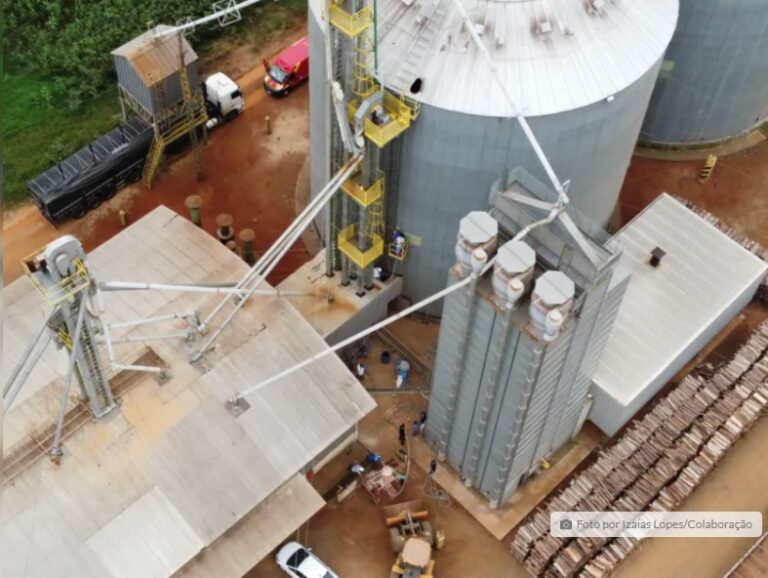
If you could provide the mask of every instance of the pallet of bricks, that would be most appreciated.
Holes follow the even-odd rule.
[[[723,223],[716,217],[707,211],[700,208],[688,200],[675,196],[675,199],[736,242],[762,260],[768,262],[768,250],[764,249],[760,244],[738,233],[730,227]],[[755,298],[763,303],[768,304],[768,276],[759,287],[757,292]]]
[[[534,576],[591,578],[609,576],[615,568],[639,543],[634,538],[555,538],[549,532],[550,513],[566,511],[668,511],[677,508],[712,469],[738,438],[751,426],[768,404],[768,321],[755,331],[729,362],[714,370],[690,374],[641,419],[633,423],[613,445],[600,452],[595,462],[573,478],[563,491],[537,508],[517,531],[512,544],[512,552]]]

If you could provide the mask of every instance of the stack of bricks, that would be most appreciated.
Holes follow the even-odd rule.
[[[768,262],[768,251],[758,243],[738,233],[730,227],[721,222],[719,219],[707,211],[700,208],[688,200],[675,196],[675,199],[685,206],[690,210],[712,225],[746,249],[762,260]],[[768,304],[768,275],[758,288],[755,298],[763,303]]]
[[[549,532],[549,520],[551,512],[574,511],[668,511],[677,508],[716,465],[729,448],[756,420],[768,404],[768,321],[756,330],[729,362],[715,371],[702,371],[686,376],[679,385],[660,401],[641,419],[633,423],[616,443],[601,452],[595,462],[575,477],[563,491],[538,508],[518,530],[512,544],[512,552],[534,576],[594,578],[608,576],[623,559],[638,546],[639,540],[631,538],[555,538]]]

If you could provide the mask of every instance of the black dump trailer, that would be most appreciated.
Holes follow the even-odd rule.
[[[105,200],[112,198],[123,185],[140,180],[144,163],[153,140],[153,129],[139,118],[135,117],[99,138],[89,145],[46,171],[27,183],[32,199],[45,217],[55,224],[69,218],[81,218],[90,210],[96,208]]]

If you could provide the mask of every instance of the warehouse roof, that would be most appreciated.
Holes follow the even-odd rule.
[[[631,85],[660,61],[673,35],[678,17],[678,0],[611,2],[604,0],[536,0],[522,1],[462,0],[474,24],[520,112],[529,116],[545,115],[581,107],[603,100]],[[472,41],[453,0],[378,0],[377,11],[380,71],[386,84],[407,91],[416,78],[423,78],[422,88],[416,97],[427,104],[445,109],[486,116],[512,116],[503,94],[493,81],[490,69]],[[321,0],[309,0],[318,22],[324,5]]]
[[[238,391],[328,346],[284,298],[266,296],[249,303],[200,366],[188,364],[190,350],[200,345],[181,342],[153,342],[151,351],[139,344],[115,346],[120,362],[131,363],[149,357],[170,367],[170,378],[163,382],[138,374],[121,373],[111,379],[120,406],[106,418],[92,421],[75,395],[69,400],[61,466],[54,466],[45,456],[63,385],[66,357],[51,346],[4,421],[3,502],[0,511],[1,575],[32,578],[66,574],[83,578],[152,578],[173,575],[239,577],[324,504],[299,472],[345,435],[374,407],[374,402],[340,360],[332,355],[248,397],[250,408],[236,418],[225,407],[225,401]],[[238,279],[248,268],[241,260],[212,237],[162,206],[89,254],[89,268],[99,280],[213,283]],[[5,379],[42,319],[42,300],[27,277],[5,288],[4,371]],[[110,323],[198,309],[209,311],[218,296],[142,291],[105,293]],[[184,323],[172,321],[151,331],[139,327],[138,333],[179,331]]]
[[[632,276],[594,379],[595,387],[624,406],[650,399],[666,381],[698,352],[702,335],[740,302],[751,297],[760,280],[766,275],[767,264],[665,193],[660,196],[615,236],[624,251],[620,263]],[[658,247],[665,252],[656,268],[650,262],[652,251]]]
[[[162,80],[176,73],[180,68],[179,39],[179,33],[161,34],[172,28],[166,25],[159,25],[136,37],[113,51],[112,55],[125,57],[130,63],[145,86],[150,87]],[[197,55],[183,35],[181,39],[184,52],[184,61],[187,65],[198,59]]]

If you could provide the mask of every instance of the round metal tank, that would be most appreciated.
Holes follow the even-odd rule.
[[[641,133],[641,140],[661,144],[693,144],[722,141],[747,132],[768,118],[768,2],[764,0],[680,0],[680,12],[677,29],[666,53]]]
[[[674,32],[679,1],[623,2],[544,0],[490,2],[482,0],[466,6],[517,108],[512,110],[472,40],[451,0],[378,0],[379,73],[386,86],[421,102],[420,116],[397,142],[389,145],[384,166],[387,186],[389,221],[410,236],[410,251],[400,271],[404,274],[404,294],[416,301],[444,288],[445,276],[454,259],[454,241],[460,219],[470,211],[486,209],[491,184],[519,165],[543,182],[549,182],[514,115],[520,110],[525,115],[560,179],[570,181],[569,193],[576,208],[604,226],[611,217],[641,126],[665,50]],[[310,0],[309,27],[311,58],[310,87],[312,190],[315,194],[328,179],[327,158],[328,105],[325,84],[322,0]],[[420,90],[415,94],[409,90],[419,78]]]

